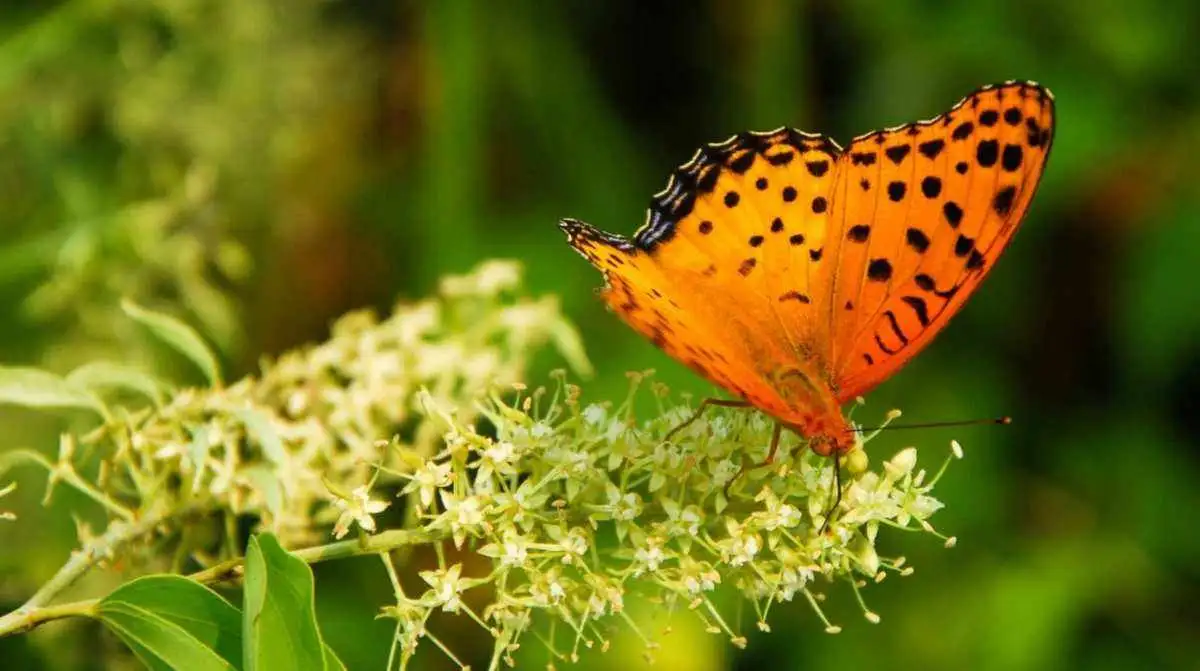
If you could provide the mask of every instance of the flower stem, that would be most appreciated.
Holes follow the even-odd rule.
[[[91,616],[99,600],[93,599],[53,606],[44,606],[47,602],[76,580],[102,557],[106,555],[106,550],[151,530],[164,520],[157,518],[148,518],[132,525],[113,524],[107,533],[84,550],[76,553],[36,594],[17,610],[0,617],[0,637],[21,633],[52,620],[80,616]],[[391,550],[444,540],[445,536],[421,530],[391,530],[363,539],[353,539],[291,551],[293,555],[310,564],[337,559],[385,553]],[[240,579],[243,573],[243,558],[234,558],[187,576],[206,585]]]
[[[95,607],[99,604],[99,599],[92,599],[63,604],[26,610],[22,608],[0,617],[0,637],[18,634],[28,631],[48,622],[61,619],[76,617],[95,617]]]

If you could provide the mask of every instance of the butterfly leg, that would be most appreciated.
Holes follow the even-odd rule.
[[[824,516],[824,521],[819,533],[824,533],[828,528],[834,512],[840,504],[842,496],[841,469],[840,458],[840,454],[835,451],[833,455],[834,483],[833,500],[832,504],[828,507]]]
[[[724,487],[727,497],[729,488],[744,474],[750,470],[756,470],[773,464],[780,444],[783,424],[776,422],[773,431],[768,454],[762,462],[750,465],[745,462],[736,474],[735,474]]]
[[[669,431],[664,438],[664,442],[668,442],[678,433],[688,426],[698,420],[709,406],[742,408],[751,406],[749,402],[743,401],[708,398],[704,398],[697,408],[689,418]]]

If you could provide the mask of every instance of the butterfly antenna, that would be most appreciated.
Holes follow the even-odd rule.
[[[1012,423],[1012,418],[1007,416],[1001,417],[946,421],[908,424],[890,424],[874,427],[860,427],[847,429],[847,431],[860,433],[872,431],[907,429],[953,427],[977,425],[1008,425]]]

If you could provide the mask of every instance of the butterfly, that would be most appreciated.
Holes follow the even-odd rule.
[[[1043,174],[1054,133],[1054,98],[1037,83],[1012,81],[980,88],[936,118],[860,135],[845,150],[830,138],[785,127],[771,132],[746,132],[704,147],[672,174],[665,189],[652,197],[644,225],[629,240],[569,218],[560,222],[570,245],[602,272],[606,284],[600,294],[614,313],[668,354],[741,400],[712,403],[754,406],[777,420],[770,460],[783,427],[805,436],[816,454],[838,456],[857,443],[840,408],[892,376],[940,332],[987,275],[1020,226]]]

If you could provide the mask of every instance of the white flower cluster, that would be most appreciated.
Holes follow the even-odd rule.
[[[511,384],[521,378],[534,349],[549,343],[584,371],[588,364],[574,330],[558,310],[555,297],[531,299],[518,295],[519,264],[494,260],[465,275],[445,279],[443,292],[434,298],[400,306],[383,321],[364,311],[339,319],[328,341],[282,354],[277,361],[264,363],[261,374],[222,387],[183,389],[172,394],[160,406],[110,411],[111,421],[86,436],[65,436],[54,482],[74,482],[112,511],[130,519],[154,512],[167,518],[158,531],[184,545],[171,552],[205,563],[238,550],[211,543],[189,546],[215,534],[182,532],[187,524],[229,523],[238,516],[256,518],[291,548],[325,541],[331,523],[338,539],[357,527],[366,533],[376,530],[376,518],[390,503],[370,495],[367,484],[379,486],[377,466],[402,467],[405,459],[424,463],[408,484],[424,508],[444,502],[447,528],[458,534],[476,534],[481,520],[479,499],[453,497],[444,488],[451,483],[451,464],[422,460],[441,445],[444,427],[415,406],[419,389],[468,424],[477,412],[475,404],[495,384]],[[515,475],[516,445],[490,444],[478,477],[481,492],[495,478]],[[88,484],[80,474],[92,470],[84,460],[101,456],[99,476]],[[236,534],[216,534],[222,544],[235,541]],[[399,426],[404,432],[399,440],[389,441]]]
[[[487,432],[476,433],[474,414],[464,418],[427,397],[425,406],[443,422],[444,449],[395,475],[409,480],[402,491],[419,515],[415,525],[433,537],[447,538],[459,549],[490,558],[490,566],[443,562],[440,569],[422,574],[429,588],[421,596],[405,597],[384,612],[396,618],[402,660],[411,657],[425,637],[445,648],[428,630],[413,635],[405,616],[424,622],[436,608],[461,613],[482,623],[495,638],[493,666],[518,662],[513,656],[526,633],[544,641],[551,655],[571,662],[581,649],[609,643],[601,621],[608,617],[637,628],[622,612],[626,598],[640,596],[688,608],[714,632],[724,632],[736,646],[745,644],[744,635],[728,626],[713,592],[728,584],[754,603],[762,629],[772,604],[802,595],[821,617],[819,583],[848,582],[852,591],[891,572],[908,574],[903,558],[884,559],[874,549],[880,527],[897,527],[934,532],[926,519],[942,505],[929,495],[935,480],[917,467],[915,449],[906,448],[873,471],[861,450],[845,461],[841,478],[834,478],[833,461],[814,456],[797,436],[789,436],[774,467],[739,471],[745,455],[762,456],[773,427],[759,412],[717,409],[667,444],[667,431],[689,415],[685,407],[674,408],[649,421],[639,421],[632,412],[634,392],[621,407],[579,404],[579,390],[561,379],[552,394],[540,389],[506,402],[494,395],[483,411]],[[463,592],[481,587],[470,599]],[[868,620],[879,617],[863,607]],[[827,632],[839,631],[826,620]]]
[[[363,549],[376,533],[397,534],[434,547],[438,568],[421,572],[425,591],[407,596],[392,569],[396,600],[383,614],[396,620],[395,644],[406,661],[424,640],[458,661],[426,625],[435,611],[471,617],[495,639],[491,667],[512,663],[523,639],[540,639],[555,659],[574,660],[582,648],[608,645],[608,619],[638,629],[624,607],[631,597],[683,608],[738,646],[747,641],[723,616],[717,590],[731,590],[750,601],[763,630],[773,604],[802,596],[822,618],[819,585],[842,580],[854,591],[893,572],[907,574],[903,558],[885,558],[875,550],[880,528],[906,528],[937,534],[927,520],[942,505],[929,494],[938,477],[918,468],[916,450],[906,448],[873,470],[861,448],[847,455],[838,474],[833,461],[815,456],[798,436],[786,433],[775,465],[747,469],[765,457],[773,428],[772,420],[755,410],[717,408],[667,441],[665,437],[691,414],[656,387],[660,411],[648,420],[633,413],[646,376],[631,373],[633,388],[621,405],[580,404],[580,390],[559,376],[553,388],[528,391],[520,381],[531,349],[550,342],[580,371],[588,368],[577,335],[552,300],[515,298],[516,265],[493,261],[467,276],[447,279],[438,298],[400,307],[385,321],[360,312],[338,321],[331,339],[264,364],[262,375],[222,387],[177,391],[159,404],[139,409],[105,408],[106,424],[85,436],[64,435],[57,463],[45,462],[53,483],[71,485],[123,520],[155,518],[153,548],[145,557],[187,557],[207,566],[230,554],[237,517],[256,518],[292,548],[358,532]],[[223,533],[191,533],[188,525],[223,528]],[[98,470],[74,467],[98,456]]]

